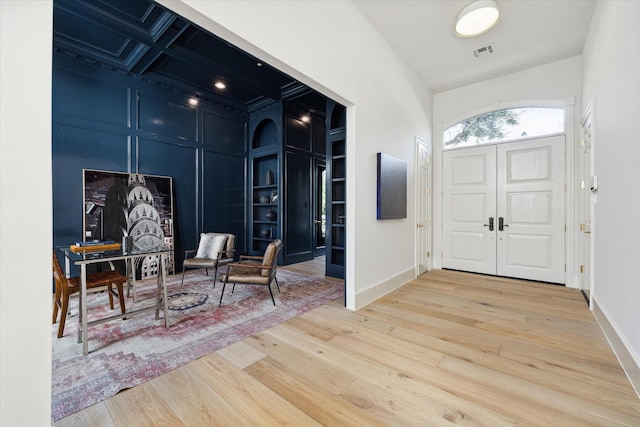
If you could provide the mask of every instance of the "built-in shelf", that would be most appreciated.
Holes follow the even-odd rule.
[[[328,120],[327,133],[329,174],[328,197],[330,204],[328,211],[328,225],[326,259],[327,275],[344,278],[345,276],[346,242],[346,131],[345,127],[346,116],[344,107],[331,102],[328,109]]]

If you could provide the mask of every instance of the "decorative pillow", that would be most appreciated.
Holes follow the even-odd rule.
[[[217,258],[218,253],[224,249],[224,245],[226,244],[227,236],[223,235],[217,235],[210,233],[201,233],[200,238],[199,246],[196,254],[196,258],[204,258],[213,259]]]

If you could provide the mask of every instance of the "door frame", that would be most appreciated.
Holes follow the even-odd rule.
[[[577,141],[578,159],[580,166],[577,172],[579,183],[579,199],[577,212],[578,220],[577,257],[579,266],[577,270],[580,277],[576,284],[587,296],[590,308],[593,307],[594,269],[595,253],[594,249],[595,231],[595,205],[597,201],[597,188],[592,189],[590,179],[594,175],[595,157],[595,144],[593,120],[593,102],[589,102],[584,112],[580,125],[581,134]],[[589,129],[589,142],[584,141],[584,133],[585,129]],[[589,143],[588,159],[585,155],[583,147]],[[586,220],[590,221],[590,229],[586,229]],[[586,272],[582,272],[582,268],[586,268]],[[588,239],[584,234],[589,233]]]
[[[432,212],[433,202],[432,196],[433,178],[433,149],[431,144],[420,137],[416,136],[415,141],[415,153],[414,157],[415,161],[415,215],[416,219],[415,242],[415,271],[416,277],[433,268],[432,260],[433,244],[433,216]],[[420,152],[421,148],[425,148],[429,154],[427,160],[426,182],[421,179],[420,168]],[[425,212],[424,218],[421,218],[420,212]],[[422,233],[427,233],[425,239]],[[423,225],[422,219],[426,220]],[[426,198],[422,196],[426,193]]]
[[[566,285],[566,201],[565,167],[566,139],[563,133],[504,142],[478,145],[446,151],[443,155],[443,170],[448,170],[443,179],[443,243],[443,267],[458,269],[477,273],[544,281]],[[518,158],[529,159],[529,153],[537,153],[532,159],[536,165],[541,162],[540,156],[548,157],[547,168],[539,171],[547,174],[531,182],[526,174],[518,178],[510,171],[510,152]],[[544,209],[532,218],[527,211],[528,196],[534,196],[541,192],[542,204],[547,193],[548,211]],[[509,207],[510,193],[517,201],[513,212]],[[527,252],[535,247],[540,250],[538,258]],[[552,240],[551,246],[545,238],[550,236]],[[517,197],[524,194],[524,198]]]
[[[564,98],[534,98],[505,101],[497,101],[476,109],[453,116],[449,119],[435,124],[433,161],[434,175],[434,199],[433,222],[440,225],[434,227],[432,260],[434,268],[442,268],[443,222],[443,152],[443,132],[446,128],[470,117],[497,110],[527,106],[532,107],[542,107],[565,108],[565,125],[564,134],[566,139],[565,170],[566,195],[565,199],[566,235],[565,258],[566,263],[565,286],[572,288],[578,288],[580,283],[579,272],[579,257],[577,253],[579,215],[577,211],[579,195],[577,188],[579,184],[579,174],[576,163],[578,154],[575,143],[579,122],[575,117],[575,96],[571,96]]]

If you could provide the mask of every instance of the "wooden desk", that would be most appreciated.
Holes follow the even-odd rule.
[[[81,287],[80,294],[78,342],[83,344],[83,354],[88,354],[87,330],[88,326],[101,323],[120,318],[132,316],[155,309],[155,320],[159,319],[159,313],[162,308],[164,312],[165,327],[169,327],[166,280],[166,269],[164,259],[172,250],[168,248],[160,248],[149,251],[135,251],[125,252],[121,250],[99,251],[93,252],[85,251],[77,253],[73,251],[68,247],[59,247],[65,256],[65,272],[68,278],[70,274],[70,262],[79,266],[81,271]],[[119,314],[87,322],[87,298],[86,275],[87,265],[104,262],[124,260],[127,268],[127,275],[130,282],[135,273],[134,262],[136,258],[144,257],[158,255],[160,264],[157,284],[156,301],[155,305],[132,311],[127,311],[126,315]]]

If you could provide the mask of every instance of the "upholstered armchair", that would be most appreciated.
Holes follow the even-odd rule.
[[[186,269],[204,268],[208,277],[208,268],[214,269],[214,288],[217,275],[218,267],[225,265],[233,261],[235,247],[236,235],[229,233],[222,233],[212,232],[210,233],[201,233],[200,238],[199,245],[197,250],[186,250],[183,264],[182,285]]]
[[[236,284],[266,286],[269,290],[274,307],[276,305],[270,285],[274,280],[279,291],[279,285],[276,279],[278,255],[283,246],[282,240],[276,239],[268,245],[263,256],[254,256],[240,255],[238,263],[228,263],[226,272],[223,276],[223,286],[219,306],[221,305],[225,289],[227,283],[233,283],[232,294]]]

